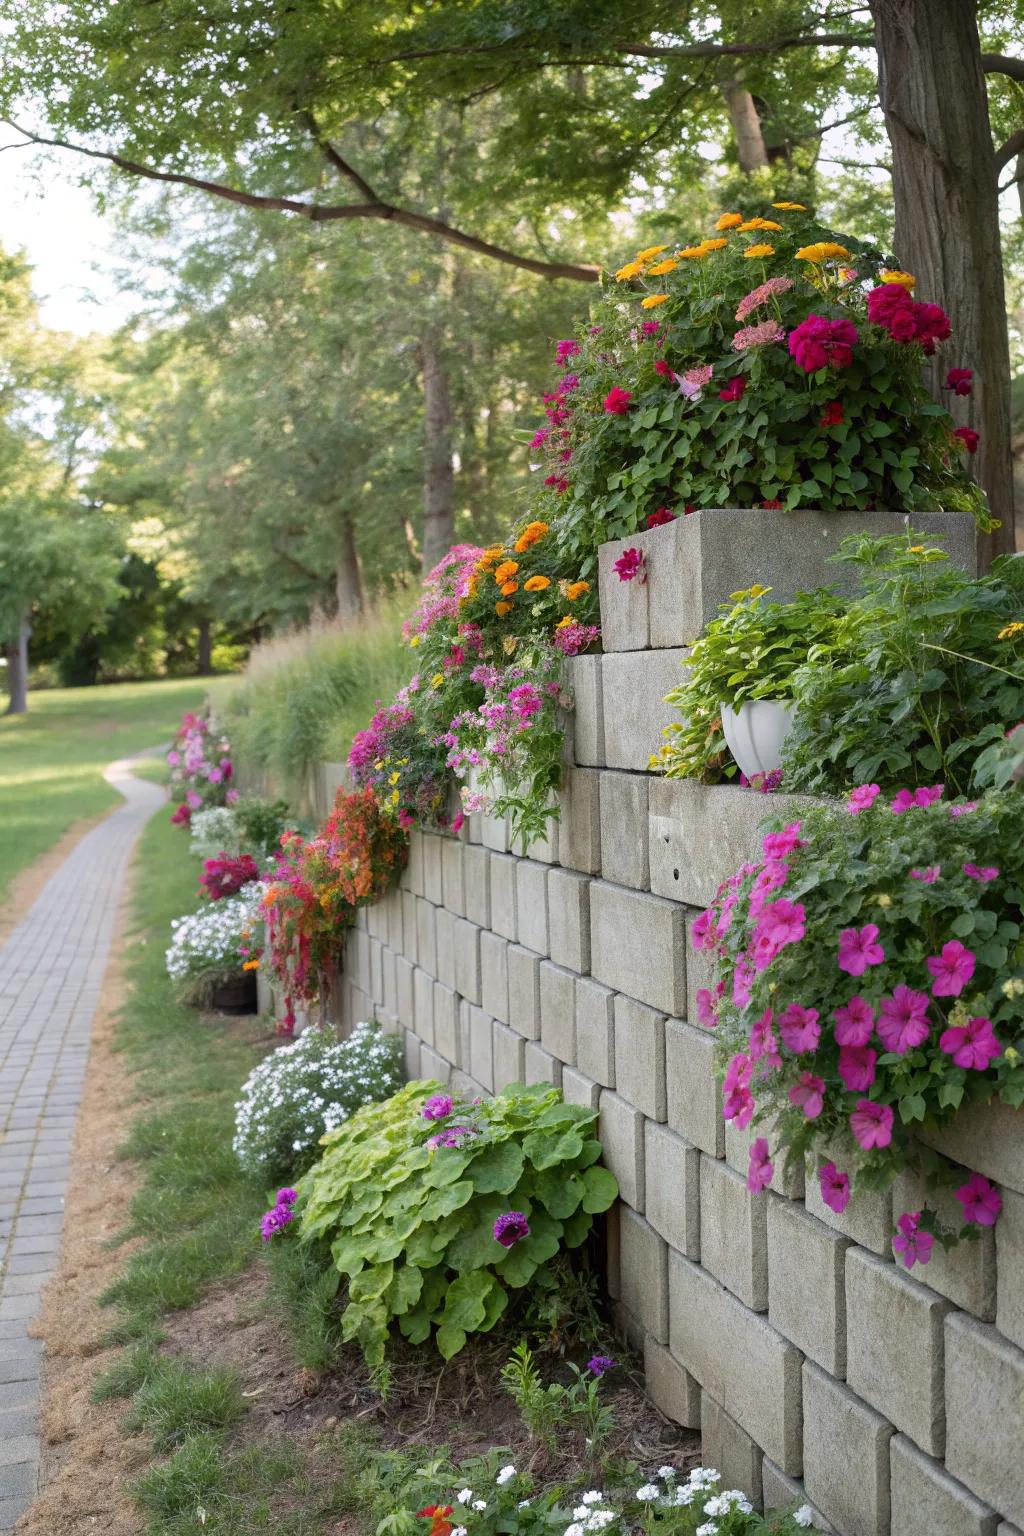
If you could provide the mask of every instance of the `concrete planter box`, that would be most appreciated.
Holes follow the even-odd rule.
[[[775,600],[789,600],[799,591],[830,584],[851,595],[857,590],[854,571],[826,563],[845,537],[859,532],[877,536],[916,530],[943,546],[955,564],[973,576],[978,571],[974,519],[963,513],[909,515],[880,512],[826,512],[727,508],[702,510],[663,526],[603,545],[599,552],[601,618],[605,651],[677,647],[692,643],[730,595],[757,582],[770,587]],[[630,546],[642,550],[646,557],[646,581],[620,582],[613,569],[616,558]]]

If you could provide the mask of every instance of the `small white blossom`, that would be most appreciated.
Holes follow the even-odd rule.
[[[663,1480],[675,1479],[677,1475],[677,1471],[674,1467],[666,1465],[659,1469],[658,1476]]]
[[[595,1510],[589,1514],[585,1524],[587,1531],[600,1531],[612,1523],[618,1518],[616,1512],[612,1510]]]
[[[584,1493],[581,1497],[581,1502],[584,1506],[588,1506],[604,1501],[604,1496],[602,1492],[597,1490],[591,1490]]]
[[[746,1513],[752,1513],[753,1506],[740,1489],[725,1490],[719,1497],[724,1507],[724,1512],[734,1509]]]
[[[473,1501],[472,1506],[473,1510],[481,1511],[486,1510],[487,1505],[485,1500],[480,1499]]]
[[[458,1504],[466,1505],[470,1503],[473,1497],[473,1493],[471,1489],[467,1487],[459,1491],[456,1496]]]
[[[636,1492],[636,1498],[642,1502],[651,1502],[659,1498],[661,1491],[656,1484],[648,1483],[639,1488]]]
[[[584,1527],[582,1523],[574,1522],[565,1528],[563,1536],[584,1536]]]
[[[805,1528],[810,1527],[813,1522],[813,1514],[809,1505],[804,1504],[794,1512],[793,1517],[794,1522],[798,1525]]]
[[[467,1528],[463,1526],[457,1526],[451,1531],[451,1536],[467,1536]]]
[[[697,1496],[698,1491],[695,1486],[687,1484],[677,1487],[675,1491],[675,1504],[678,1506],[688,1506],[692,1504]]]
[[[727,1514],[730,1508],[729,1503],[721,1496],[715,1496],[707,1501],[704,1506],[704,1514],[715,1517]]]
[[[719,1528],[715,1522],[711,1521],[701,1525],[696,1530],[695,1536],[717,1536]]]
[[[718,1482],[720,1475],[717,1469],[700,1467],[690,1470],[690,1483],[698,1487],[708,1487]]]
[[[502,1468],[498,1473],[496,1477],[496,1482],[499,1486],[503,1485],[516,1475],[516,1470],[514,1466],[510,1464]]]

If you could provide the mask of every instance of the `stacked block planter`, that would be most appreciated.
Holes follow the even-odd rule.
[[[572,766],[551,844],[526,858],[509,849],[503,824],[474,817],[460,840],[417,832],[401,887],[364,913],[349,940],[343,995],[344,1025],[375,1014],[404,1035],[408,1070],[487,1094],[516,1079],[555,1081],[569,1099],[598,1107],[606,1160],[619,1180],[622,1198],[609,1223],[608,1276],[620,1326],[644,1356],[649,1392],[667,1415],[702,1432],[705,1460],[767,1508],[806,1497],[824,1529],[859,1536],[1019,1536],[1024,1517],[1024,1113],[984,1111],[958,1122],[945,1150],[1000,1182],[1005,1209],[997,1229],[908,1275],[892,1261],[893,1207],[914,1206],[914,1189],[856,1199],[841,1217],[822,1204],[815,1179],[776,1177],[765,1196],[744,1188],[749,1139],[723,1122],[709,1034],[695,1024],[694,992],[706,979],[706,962],[687,939],[694,919],[724,877],[758,848],[758,823],[768,812],[799,815],[806,800],[660,779],[645,772],[669,712],[661,697],[679,678],[688,646],[728,592],[758,579],[784,595],[832,578],[820,555],[846,531],[843,518],[729,512],[699,514],[628,542],[646,545],[648,585],[620,584],[610,571],[616,547],[601,551],[604,653],[569,664],[576,696]],[[973,564],[973,531],[954,517],[943,521],[963,565]]]

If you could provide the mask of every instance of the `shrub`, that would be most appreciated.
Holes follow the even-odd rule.
[[[238,894],[212,904],[206,904],[195,912],[172,921],[172,940],[166,952],[166,966],[169,976],[178,983],[180,1000],[202,1006],[218,983],[236,976],[259,959],[262,887],[254,882]]]
[[[171,820],[180,825],[188,825],[193,814],[199,811],[232,803],[238,796],[232,786],[233,770],[229,743],[213,716],[186,713],[166,759],[170,767],[171,798],[178,804]]]
[[[221,852],[234,853],[242,852],[241,833],[235,806],[214,806],[193,813],[190,822],[190,848],[192,853],[203,859],[213,857]]]
[[[398,1037],[382,1034],[377,1024],[360,1023],[346,1040],[338,1041],[328,1030],[309,1028],[292,1043],[280,1046],[255,1067],[243,1086],[236,1108],[234,1149],[245,1171],[266,1181],[283,1180],[303,1172],[315,1159],[320,1138],[340,1125],[357,1109],[390,1097],[402,1084],[401,1047]]]
[[[599,1164],[601,1145],[591,1134],[597,1114],[580,1105],[561,1103],[559,1091],[546,1085],[514,1086],[493,1099],[470,1104],[456,1102],[435,1083],[415,1081],[381,1105],[363,1108],[326,1137],[323,1157],[300,1183],[302,1237],[329,1242],[334,1263],[348,1282],[348,1304],[343,1316],[343,1337],[359,1341],[370,1364],[382,1364],[392,1322],[415,1344],[433,1336],[444,1359],[460,1351],[470,1333],[490,1330],[505,1311],[511,1292],[526,1287],[563,1248],[576,1248],[587,1238],[594,1214],[608,1208],[618,1192],[614,1177]]]
[[[251,854],[263,865],[277,852],[283,832],[295,823],[284,800],[266,801],[254,796],[238,798],[232,805],[196,811],[191,818],[191,851],[200,858],[207,859],[224,854],[232,856]]]

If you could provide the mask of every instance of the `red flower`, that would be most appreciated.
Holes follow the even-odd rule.
[[[646,523],[647,527],[652,528],[664,525],[676,519],[676,514],[666,507],[661,507],[647,516]]]
[[[813,313],[790,333],[788,340],[789,350],[798,366],[808,373],[829,366],[838,369],[850,366],[853,354],[852,349],[858,340],[858,331],[848,319],[831,320]]]
[[[637,577],[642,584],[646,580],[645,559],[643,552],[634,547],[625,550],[621,556],[614,562],[613,567],[621,582],[630,581]]]
[[[867,297],[868,320],[887,329],[891,339],[903,343],[918,341],[927,355],[933,355],[936,342],[948,339],[951,329],[949,317],[939,305],[915,302],[905,288],[898,284],[884,284],[871,291]]]
[[[913,310],[913,301],[908,291],[901,284],[883,284],[870,291],[867,296],[867,314],[869,321],[889,329],[894,318],[899,312]]]
[[[831,401],[826,404],[819,425],[823,427],[837,426],[844,423],[843,407],[841,401]]]
[[[973,454],[977,451],[979,440],[979,434],[973,429],[966,427],[959,427],[953,432],[953,436],[962,442],[967,452]]]
[[[746,380],[741,375],[731,379],[726,387],[719,391],[720,399],[727,402],[737,402],[742,399],[746,385]]]
[[[684,515],[689,515],[695,512],[696,508],[694,504],[687,503],[684,507]]]
[[[654,364],[654,371],[663,378],[671,378],[673,374],[672,368],[666,360],[662,359],[658,359]]]
[[[430,1505],[417,1512],[417,1518],[428,1518],[432,1521],[428,1536],[449,1536],[453,1528],[452,1524],[447,1518],[453,1511],[453,1506]]]
[[[762,509],[777,510],[782,509],[783,504],[780,500],[772,499],[762,501],[761,505]]]
[[[630,392],[615,386],[604,399],[603,406],[606,413],[621,415],[627,414],[632,396]]]
[[[558,494],[562,494],[569,489],[569,481],[562,476],[553,474],[545,478],[544,483],[547,486],[553,487]]]
[[[957,368],[951,368],[948,372],[943,388],[951,391],[959,396],[966,396],[972,393],[973,372],[969,369]]]
[[[190,808],[187,803],[183,802],[177,806],[170,819],[172,824],[177,825],[189,825],[192,813]]]
[[[927,355],[933,355],[936,342],[948,339],[951,333],[951,323],[948,315],[940,306],[928,303],[916,303],[913,308],[916,330],[916,337]]]

